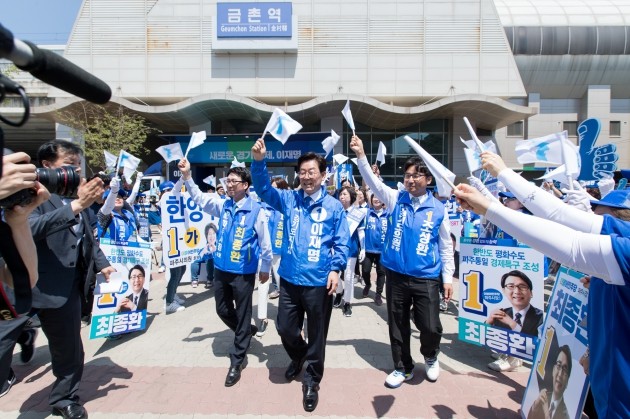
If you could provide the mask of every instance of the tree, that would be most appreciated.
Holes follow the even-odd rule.
[[[105,169],[105,160],[103,150],[108,150],[111,154],[119,155],[121,149],[126,151],[142,159],[146,157],[149,151],[144,145],[150,134],[161,132],[157,129],[149,126],[143,117],[127,110],[123,106],[112,104],[108,107],[93,104],[86,102],[81,102],[71,110],[62,111],[58,115],[60,122],[71,127],[73,136],[79,136],[83,138],[86,161],[91,168]]]

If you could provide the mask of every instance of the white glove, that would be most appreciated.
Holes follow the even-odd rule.
[[[477,178],[473,176],[470,176],[467,178],[471,186],[472,186],[480,192],[488,199],[494,202],[499,202],[490,192],[480,179]]]
[[[606,178],[602,179],[598,182],[598,186],[601,196],[601,198],[604,198],[607,194],[613,190],[615,186],[615,182],[613,178],[611,176],[610,178]]]
[[[109,193],[117,194],[120,189],[120,180],[118,177],[114,177],[110,182],[110,188],[111,192]]]
[[[594,198],[589,194],[577,184],[579,188],[573,189],[575,190],[562,189],[562,191],[565,195],[565,203],[587,213],[591,213],[592,211],[590,201]],[[574,182],[574,186],[575,184],[578,182]]]
[[[365,250],[363,249],[362,248],[359,252],[358,260],[361,264],[365,258]]]
[[[136,181],[141,179],[144,175],[143,172],[137,172],[136,175]]]

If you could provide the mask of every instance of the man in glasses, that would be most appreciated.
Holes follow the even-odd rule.
[[[249,171],[242,167],[234,167],[228,170],[226,183],[228,199],[222,199],[217,195],[203,194],[191,178],[191,166],[187,159],[183,157],[178,164],[186,187],[194,201],[206,212],[219,219],[216,249],[214,254],[215,274],[214,273],[216,311],[221,320],[235,333],[234,346],[230,355],[231,364],[225,382],[225,387],[231,387],[240,380],[242,370],[246,365],[246,354],[252,337],[259,330],[251,324],[252,310],[252,296],[260,259],[260,267],[259,278],[261,283],[265,283],[269,278],[272,256],[272,251],[266,216],[260,204],[247,194],[252,181]]]
[[[552,380],[550,389],[542,389],[538,397],[533,403],[527,416],[528,419],[546,418],[555,419],[568,419],[573,416],[570,415],[563,397],[564,393],[567,388],[572,366],[571,348],[567,345],[562,345],[559,349],[552,371]]]
[[[314,411],[318,403],[318,393],[324,370],[325,346],[332,309],[333,297],[339,278],[339,273],[346,267],[350,236],[344,209],[338,200],[327,194],[322,182],[325,178],[326,162],[323,156],[311,152],[301,155],[297,163],[301,189],[297,191],[281,190],[271,186],[265,162],[266,146],[262,137],[252,147],[252,169],[256,193],[269,205],[284,215],[284,226],[283,247],[279,271],[281,283],[278,312],[276,325],[284,347],[292,361],[285,373],[286,381],[291,381],[299,375],[306,362],[306,369],[302,380],[303,407],[306,412]],[[307,333],[308,344],[301,335],[305,313],[308,319]]]
[[[413,378],[414,363],[410,349],[410,338],[411,334],[410,319],[412,314],[414,323],[420,332],[420,352],[424,356],[426,377],[431,383],[438,379],[440,370],[437,358],[443,329],[440,320],[440,285],[444,286],[444,298],[447,303],[452,295],[452,276],[455,269],[449,221],[445,206],[427,191],[427,187],[432,181],[432,175],[419,157],[411,157],[404,165],[404,182],[405,190],[401,191],[388,187],[374,174],[366,157],[362,141],[355,134],[349,144],[357,156],[359,170],[363,178],[376,197],[389,209],[390,213],[381,261],[387,272],[386,293],[390,342],[395,370],[386,377],[385,386],[396,388]]]

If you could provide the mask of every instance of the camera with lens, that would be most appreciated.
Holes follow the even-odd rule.
[[[79,174],[73,166],[64,166],[59,168],[38,168],[36,171],[38,182],[48,189],[49,192],[64,197],[71,197],[76,196],[77,190],[81,181]],[[1,200],[0,201],[0,208],[12,208],[17,205],[23,206],[28,205],[36,194],[34,189],[29,188],[21,190]]]
[[[100,178],[102,180],[105,187],[109,186],[110,183],[112,179],[112,176],[108,174],[101,172],[100,172],[87,179],[88,182],[96,178]]]

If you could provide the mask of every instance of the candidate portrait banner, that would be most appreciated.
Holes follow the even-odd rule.
[[[580,281],[584,274],[562,266],[558,272],[549,303],[548,310],[532,369],[522,403],[521,414],[523,418],[535,419],[548,417],[550,405],[552,398],[561,400],[557,407],[554,406],[554,417],[580,418],[589,386],[587,377],[580,359],[588,357],[587,316],[588,290]]]
[[[342,187],[342,183],[346,180],[353,181],[353,169],[352,164],[348,163],[343,163],[345,164],[340,164],[336,166],[335,179],[335,185],[337,190]]]
[[[94,298],[90,328],[90,339],[99,338],[142,330],[146,328],[146,315],[149,291],[152,252],[150,243],[144,242],[119,242],[105,238],[100,239],[100,248],[116,272],[111,274],[109,280],[105,280],[104,274],[97,274],[94,292]]]
[[[351,237],[364,219],[367,214],[367,208],[360,208],[355,206],[351,206],[346,215],[347,222],[349,229],[350,235]]]
[[[211,216],[203,211],[193,200],[187,192],[175,193],[169,192],[160,200],[162,223],[163,253],[163,260],[166,267],[171,268],[188,265],[197,260],[200,254],[206,245],[205,229],[207,225],[211,223]]]
[[[480,346],[487,346],[495,351],[526,360],[532,361],[538,339],[538,334],[544,315],[544,256],[539,252],[523,245],[518,245],[515,240],[482,239],[462,237],[460,243],[460,257],[459,274],[460,282],[459,337],[462,341]],[[505,288],[501,287],[501,278],[506,275]],[[516,313],[519,314],[521,325],[517,326]],[[518,312],[528,309],[524,316]],[[527,278],[531,284],[531,290],[527,282]]]

